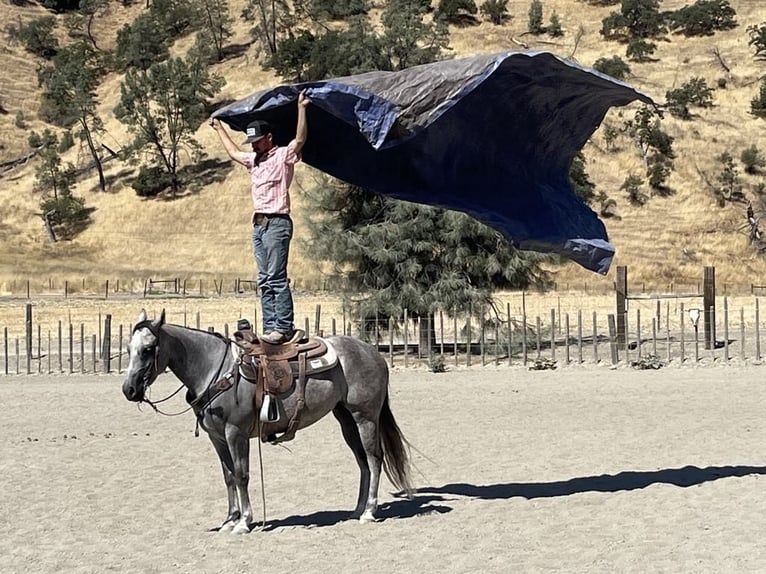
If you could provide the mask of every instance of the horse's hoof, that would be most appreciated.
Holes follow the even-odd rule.
[[[231,530],[232,534],[249,534],[250,530],[249,526],[245,523],[239,523]]]
[[[220,533],[227,533],[232,531],[237,523],[238,522],[232,521],[227,521],[222,524],[218,531]]]
[[[359,519],[360,523],[369,523],[376,522],[377,520],[373,515],[372,513],[366,512],[359,516]]]

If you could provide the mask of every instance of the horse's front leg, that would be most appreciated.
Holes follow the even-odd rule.
[[[211,440],[218,455],[221,465],[225,483],[227,488],[228,502],[228,512],[219,530],[221,532],[227,532],[232,530],[238,522],[241,516],[234,475],[234,466],[227,442],[223,437],[215,438],[211,436]]]
[[[239,518],[231,532],[237,534],[248,533],[253,519],[251,504],[249,497],[249,462],[250,440],[248,433],[243,433],[237,426],[229,425],[226,429],[226,440],[233,463],[233,480],[239,501],[239,508],[240,514]]]

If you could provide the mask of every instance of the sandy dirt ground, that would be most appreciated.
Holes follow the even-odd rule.
[[[332,416],[299,433],[288,449],[264,446],[267,529],[240,536],[215,532],[226,510],[225,492],[217,459],[206,436],[194,437],[194,416],[163,417],[129,403],[121,395],[119,376],[0,377],[0,572],[135,573],[335,572],[766,572],[766,387],[763,367],[669,368],[652,372],[594,367],[535,372],[514,368],[477,368],[434,374],[421,370],[395,370],[392,374],[391,406],[401,428],[419,452],[414,452],[416,493],[411,501],[393,496],[389,482],[382,482],[378,523],[361,524],[347,517],[356,500],[357,468]],[[251,494],[258,519],[262,513],[257,457],[251,463]],[[175,390],[176,378],[166,374],[155,384],[154,399]],[[186,406],[174,398],[167,410],[175,412]]]

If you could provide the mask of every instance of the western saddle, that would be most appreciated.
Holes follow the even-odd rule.
[[[305,406],[305,388],[307,376],[331,369],[337,364],[338,360],[334,349],[319,337],[307,337],[304,331],[297,329],[289,340],[280,344],[272,344],[258,338],[251,328],[247,320],[240,320],[237,325],[238,329],[234,334],[234,341],[239,349],[240,366],[255,376],[244,378],[256,384],[254,404],[255,412],[260,421],[260,440],[274,444],[292,440],[299,426],[302,412]],[[281,415],[279,399],[293,394],[296,398],[295,411],[287,423]]]

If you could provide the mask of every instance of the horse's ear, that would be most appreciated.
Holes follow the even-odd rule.
[[[163,307],[160,317],[158,321],[158,326],[163,326],[161,325],[165,324],[165,310]]]
[[[139,316],[137,322],[138,323],[140,323],[147,320],[147,317],[145,309],[142,309],[139,314]]]

